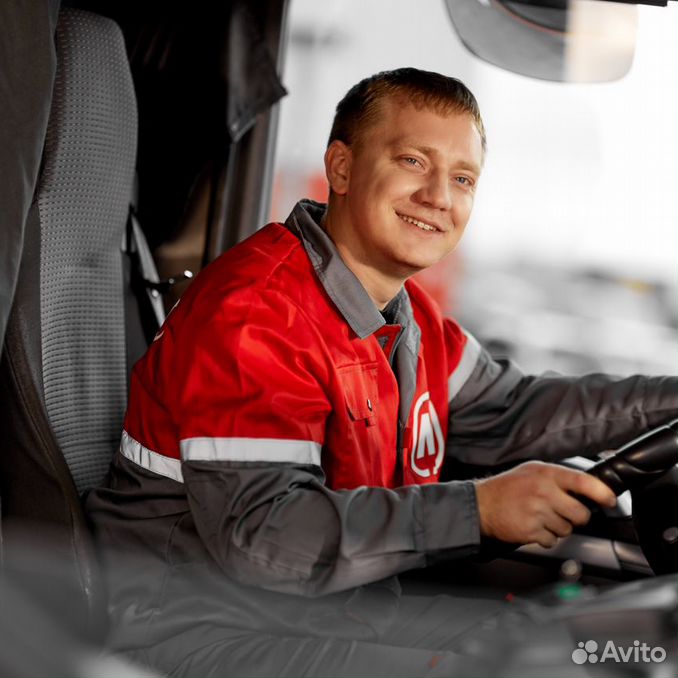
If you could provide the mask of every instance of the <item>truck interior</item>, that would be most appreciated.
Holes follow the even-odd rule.
[[[103,675],[105,661],[93,659],[106,644],[106,595],[96,551],[82,507],[82,494],[102,480],[119,441],[130,369],[151,342],[169,310],[199,270],[270,219],[279,103],[287,93],[282,74],[288,39],[289,1],[275,0],[181,3],[52,0],[30,6],[1,8],[2,98],[9,102],[3,132],[4,214],[0,334],[3,344],[0,372],[2,454],[0,458],[0,590],[7,603],[0,615],[5,647],[0,654],[0,673],[17,676],[48,675]],[[470,582],[520,590],[566,582],[603,585],[598,619],[606,609],[643,621],[655,614],[661,639],[678,638],[678,422],[672,423],[598,460],[572,459],[568,463],[603,477],[621,497],[617,509],[596,513],[589,525],[551,551],[534,546],[498,551],[496,560],[465,568]],[[572,28],[602,21],[595,11],[620,10],[626,31],[634,24],[627,11],[639,3],[446,0],[451,28],[475,57],[524,76],[560,83],[617,80],[632,66],[633,50],[612,41],[603,59],[604,39],[586,41]],[[443,588],[450,571],[434,568],[413,574],[412,586],[425,592]],[[454,477],[474,477],[484,469],[458,468]],[[595,601],[589,600],[576,620],[585,624]],[[146,675],[132,667],[115,666],[120,675]],[[22,629],[33,625],[38,637],[28,641]],[[595,6],[592,15],[582,14],[581,5]],[[647,2],[663,12],[667,2]]]

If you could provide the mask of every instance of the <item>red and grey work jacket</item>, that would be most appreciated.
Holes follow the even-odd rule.
[[[577,379],[556,376],[526,377],[510,361],[495,361],[453,321],[442,318],[431,299],[411,281],[388,306],[394,323],[388,325],[319,224],[324,207],[306,200],[296,206],[286,224],[270,224],[205,268],[169,316],[146,355],[134,368],[122,442],[106,486],[91,493],[87,508],[105,542],[142,544],[170,563],[211,558],[235,581],[277,590],[312,595],[346,589],[424,565],[430,557],[455,557],[478,549],[480,536],[474,484],[470,481],[437,482],[446,455],[481,467],[526,458],[548,459],[595,452],[636,434],[638,411],[649,426],[676,411],[675,381],[637,377],[619,381],[599,374]]]
[[[444,457],[450,400],[463,384],[466,363],[475,360],[476,347],[452,320],[444,320],[426,293],[411,281],[392,303],[396,323],[388,325],[353,273],[341,262],[324,232],[308,218],[304,227],[295,216],[296,233],[282,224],[271,224],[224,257],[198,280],[171,315],[145,358],[135,370],[122,450],[136,461],[146,459],[150,471],[159,469],[153,460],[178,477],[182,459],[303,463],[321,466],[332,489],[350,489],[364,485],[386,487],[437,482]],[[154,455],[138,455],[140,445]]]

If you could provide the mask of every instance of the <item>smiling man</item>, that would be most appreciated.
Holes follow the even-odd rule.
[[[172,312],[153,345],[134,369],[124,434],[106,486],[91,493],[87,507],[113,563],[127,550],[150,556],[142,572],[111,566],[114,618],[125,631],[118,645],[171,675],[376,675],[469,675],[469,659],[457,656],[457,639],[500,606],[496,601],[471,601],[467,594],[434,598],[402,596],[395,574],[437,561],[470,557],[486,539],[551,546],[591,515],[575,494],[610,507],[616,499],[607,486],[591,476],[546,462],[577,454],[596,454],[676,415],[676,379],[525,376],[509,361],[495,361],[466,330],[442,315],[411,276],[448,255],[457,246],[470,216],[485,154],[485,134],[475,98],[459,80],[411,68],[377,74],[352,88],[338,106],[325,158],[330,191],[328,205],[300,201],[285,224],[270,224],[203,271]],[[447,459],[488,467],[529,460],[504,473],[479,480],[439,481]]]
[[[402,94],[380,100],[373,122],[364,121],[353,131],[342,129],[342,119],[334,126],[325,158],[326,169],[332,192],[329,207],[323,223],[326,231],[335,244],[344,263],[360,280],[376,304],[381,308],[399,292],[405,280],[415,273],[436,263],[452,251],[458,244],[470,216],[477,184],[480,177],[484,151],[484,132],[479,115],[462,109],[462,101],[440,99],[425,109],[425,101],[409,102]]]

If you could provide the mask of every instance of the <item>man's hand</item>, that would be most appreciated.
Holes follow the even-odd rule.
[[[591,512],[571,495],[582,495],[603,506],[613,507],[616,503],[616,497],[610,488],[597,478],[580,471],[541,462],[531,461],[496,476],[476,481],[476,492],[480,521],[481,534],[511,543],[536,543],[547,548],[555,545],[559,537],[565,537],[572,532],[573,526],[587,524]]]

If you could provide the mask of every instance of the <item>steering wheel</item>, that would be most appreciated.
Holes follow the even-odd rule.
[[[641,549],[655,574],[678,573],[678,418],[668,424],[655,429],[623,446],[614,455],[595,464],[588,472],[605,482],[618,496],[627,490],[631,491],[633,506],[633,518]]]

